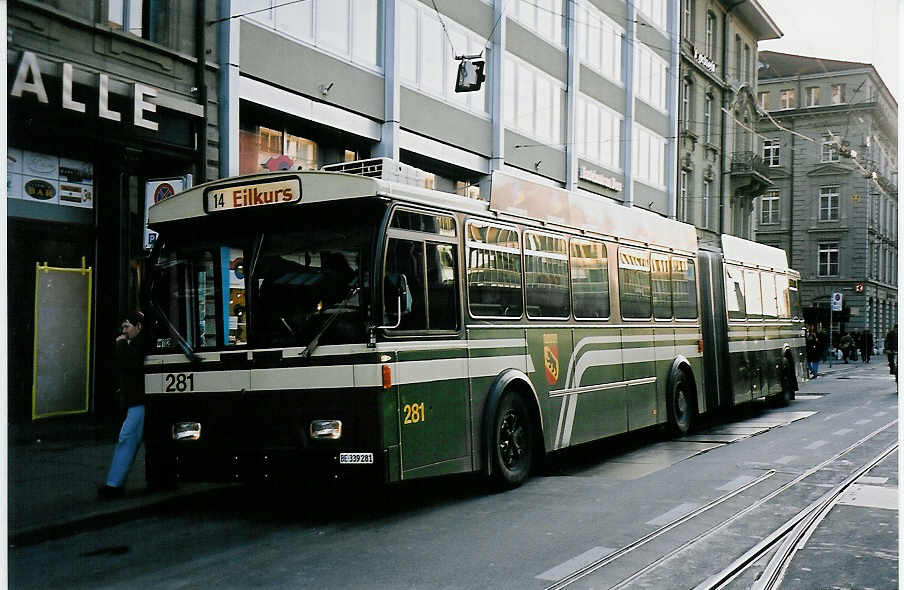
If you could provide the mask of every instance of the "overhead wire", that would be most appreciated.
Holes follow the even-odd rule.
[[[206,21],[207,25],[217,24],[218,23],[259,13],[291,5],[309,1],[310,0],[288,0],[284,2],[263,8],[247,11],[246,12]]]

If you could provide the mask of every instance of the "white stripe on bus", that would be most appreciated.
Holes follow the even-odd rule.
[[[197,391],[213,392],[246,390],[251,391],[289,389],[301,386],[305,388],[328,389],[358,387],[378,387],[382,385],[382,364],[362,364],[358,365],[342,365],[295,367],[228,371],[200,371],[194,373],[193,388]],[[435,359],[389,363],[393,370],[393,383],[405,385],[446,380],[496,376],[507,368],[515,367],[528,373],[535,372],[532,361],[527,354],[476,358]],[[163,374],[150,374],[146,376],[146,393],[164,393]]]

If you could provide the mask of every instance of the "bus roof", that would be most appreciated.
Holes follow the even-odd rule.
[[[763,267],[778,271],[789,271],[786,252],[781,249],[729,235],[721,235],[723,255],[726,262],[750,266]]]
[[[599,235],[691,253],[697,250],[695,227],[637,208],[627,208],[610,199],[543,185],[499,172],[493,172],[491,201],[470,199],[421,187],[369,177],[329,171],[286,171],[253,174],[214,181],[199,185],[153,205],[149,210],[149,226],[159,230],[159,225],[175,221],[219,216],[239,208],[257,208],[280,203],[291,206],[316,202],[336,201],[372,196],[383,196],[429,206],[437,206],[467,213],[493,216],[512,221],[533,221],[554,228],[570,228]]]

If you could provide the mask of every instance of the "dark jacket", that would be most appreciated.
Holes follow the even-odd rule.
[[[816,338],[812,335],[806,339],[806,351],[807,361],[812,362],[817,362],[821,360],[822,352],[820,344]]]
[[[118,373],[120,391],[119,392],[120,398],[125,407],[130,407],[144,404],[144,376],[143,372],[144,358],[144,336],[140,332],[139,335],[131,341],[125,339],[117,340],[115,344],[115,362]]]
[[[897,352],[897,332],[894,330],[890,330],[887,334],[885,339],[884,346],[886,353],[893,352],[891,353]]]

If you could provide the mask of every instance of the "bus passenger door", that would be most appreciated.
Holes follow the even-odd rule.
[[[406,338],[394,346],[399,354],[392,380],[398,385],[398,405],[403,479],[469,471],[471,467],[467,364],[467,351],[457,332],[460,326],[460,314],[458,302],[457,248],[453,237],[442,244],[435,236],[421,240],[416,232],[406,228],[390,229],[387,246],[385,268],[387,280],[404,275],[408,289],[405,305],[399,303],[390,287],[383,288],[390,295],[384,299],[384,309],[388,310],[388,325],[398,324],[395,333]],[[415,226],[423,233],[438,223],[415,218],[416,224],[409,219],[419,214],[412,212],[405,220],[408,227]],[[403,310],[401,319],[394,315],[400,304]]]
[[[732,395],[731,402],[735,404],[751,400],[751,368],[748,363],[750,355],[748,351],[749,346],[746,319],[746,305],[744,271],[740,267],[725,264],[725,298],[728,315],[728,334],[729,368]]]
[[[552,448],[562,448],[626,431],[624,387],[622,383],[622,363],[618,327],[575,328],[572,335],[568,331],[568,343],[574,342],[573,352],[560,349],[559,363],[563,375],[558,384],[549,386],[551,398],[560,397],[563,403],[552,406],[557,412],[552,423],[557,426]]]
[[[656,352],[657,346],[656,335],[661,330],[648,326],[622,329],[622,349],[624,380],[626,384],[626,405],[628,428],[633,430],[655,424],[657,419],[656,378],[657,373]],[[670,328],[662,328],[661,333],[671,337],[670,348],[674,349],[674,336]]]

